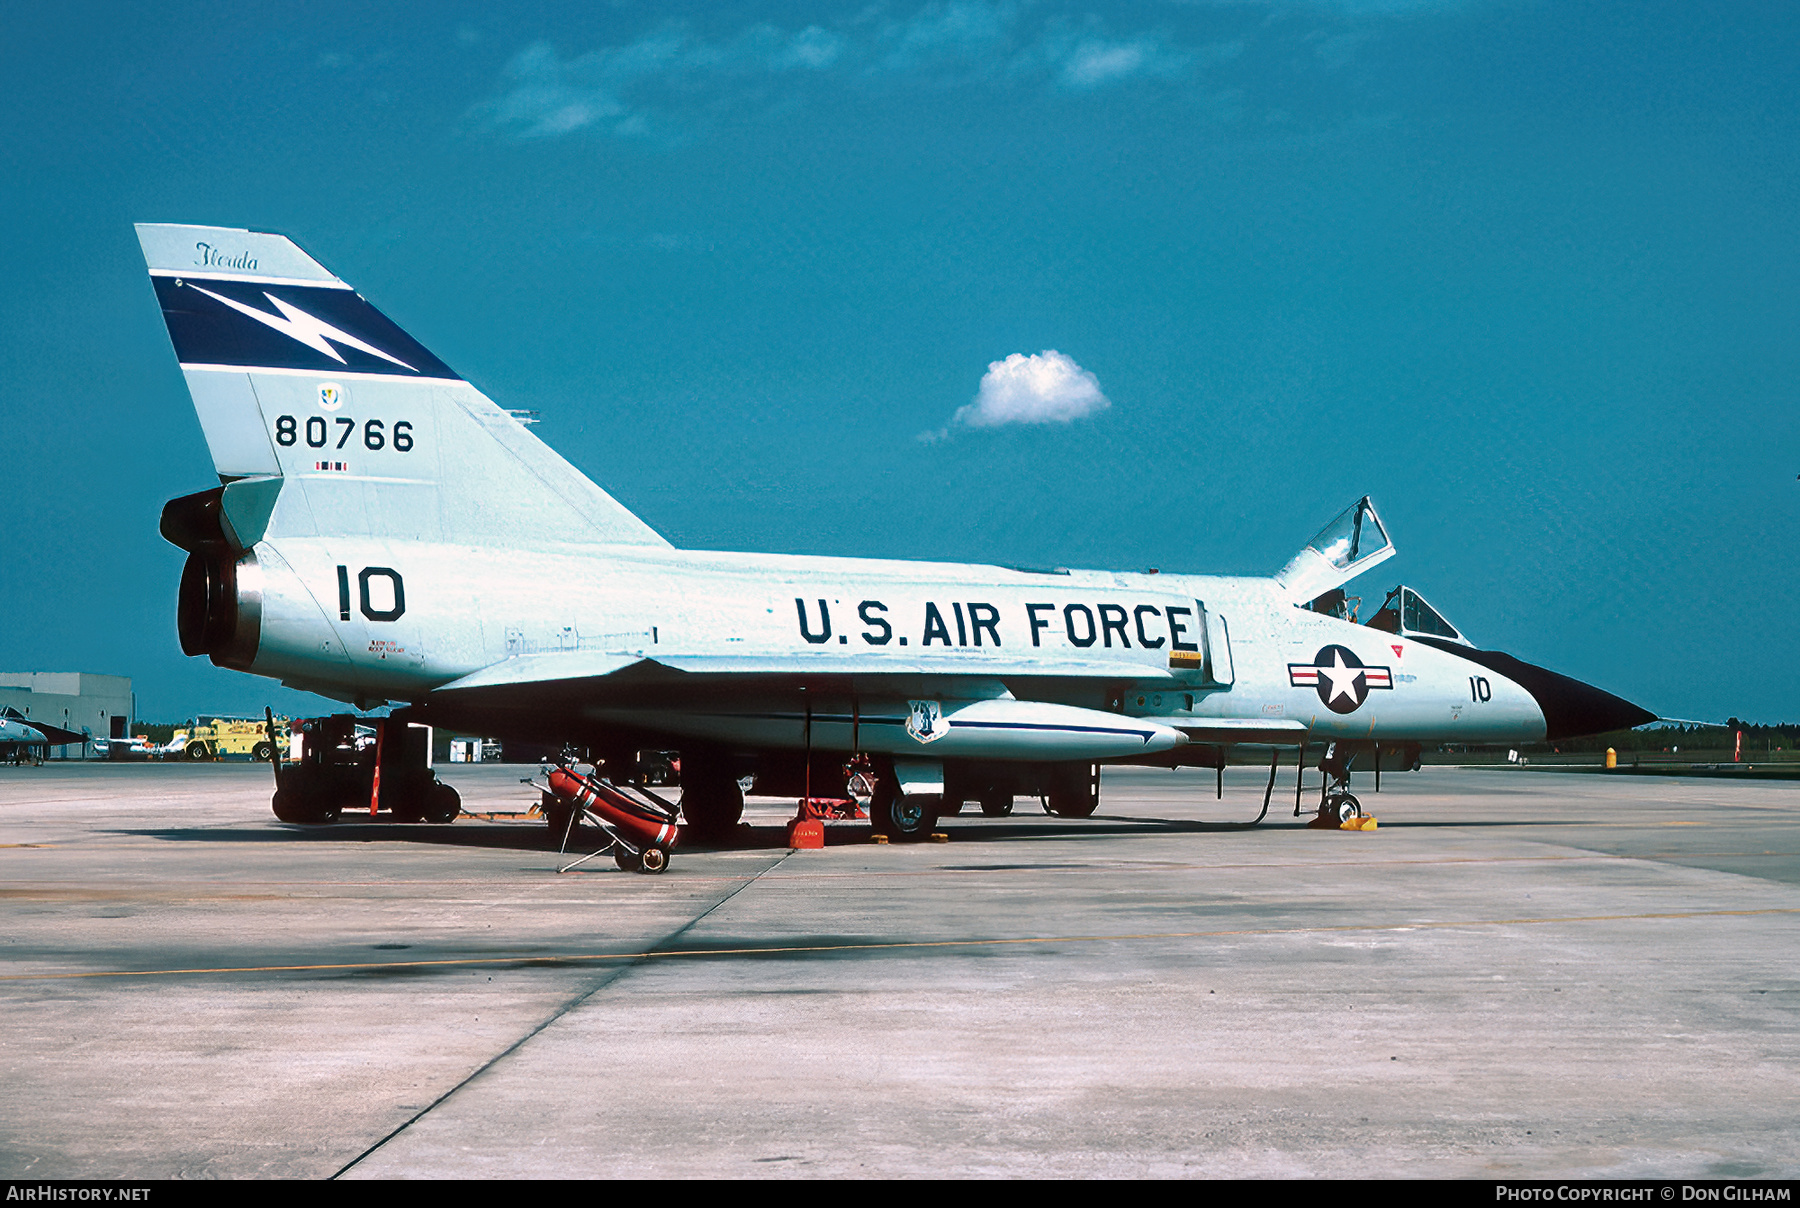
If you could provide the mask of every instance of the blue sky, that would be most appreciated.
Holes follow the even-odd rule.
[[[182,555],[155,535],[161,502],[214,482],[129,226],[134,220],[215,223],[287,233],[503,406],[540,409],[542,436],[678,545],[1269,574],[1344,504],[1372,492],[1402,552],[1359,585],[1371,608],[1394,582],[1410,582],[1478,642],[1595,682],[1671,717],[1800,720],[1786,665],[1796,649],[1800,223],[1800,11],[1789,5],[1330,2],[1143,4],[856,3],[846,5],[685,5],[187,6],[168,11],[75,5],[12,12],[0,51],[10,98],[0,149],[0,362],[10,515],[0,669],[80,669],[133,675],[148,719],[307,700],[178,653],[172,615]],[[1054,423],[999,422],[989,364],[1056,349],[1105,401]]]

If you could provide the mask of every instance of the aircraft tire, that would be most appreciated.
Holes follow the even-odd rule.
[[[684,770],[681,810],[688,830],[700,841],[716,841],[729,837],[741,821],[744,805],[744,793],[738,782],[725,775],[686,774]]]
[[[989,792],[980,797],[980,807],[983,815],[989,817],[1006,817],[1012,814],[1014,802],[1012,793]]]
[[[1047,813],[1066,818],[1087,818],[1094,813],[1098,804],[1098,793],[1089,765],[1063,765],[1046,787],[1045,808]]]
[[[1332,794],[1327,807],[1335,814],[1337,821],[1341,823],[1362,815],[1359,799],[1347,792]]]
[[[1055,816],[1067,818],[1089,818],[1097,808],[1097,799],[1085,791],[1074,793],[1052,791],[1047,797],[1047,811]]]
[[[615,863],[622,871],[641,871],[640,856],[627,851],[624,847],[615,845],[613,851]]]
[[[920,841],[928,836],[937,824],[942,799],[934,795],[903,795],[892,781],[884,777],[869,810],[872,829],[892,840],[904,842]]]
[[[666,870],[669,864],[669,853],[662,848],[653,846],[644,848],[639,857],[637,871],[650,875],[659,875]]]
[[[253,760],[257,762],[266,763],[271,761],[273,754],[273,746],[267,742],[263,742],[256,745],[253,751]]]

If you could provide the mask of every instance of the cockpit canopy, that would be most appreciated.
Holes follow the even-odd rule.
[[[1393,555],[1396,551],[1375,511],[1370,497],[1364,496],[1329,523],[1274,577],[1290,603],[1302,604],[1338,587]]]
[[[1411,588],[1401,585],[1389,592],[1382,606],[1367,623],[1370,627],[1400,636],[1437,638],[1473,647],[1467,639],[1421,596]]]

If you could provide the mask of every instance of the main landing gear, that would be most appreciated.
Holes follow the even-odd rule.
[[[731,837],[740,823],[744,807],[744,791],[725,763],[712,764],[696,759],[684,759],[682,767],[680,809],[685,820],[687,833],[702,843],[721,842]]]
[[[1092,816],[1098,806],[1100,781],[1098,764],[1057,765],[1049,779],[1043,799],[1045,813],[1066,818],[1086,818]]]
[[[943,802],[942,794],[904,792],[901,782],[892,770],[883,770],[876,776],[875,791],[868,808],[871,827],[875,834],[900,842],[923,840],[933,832],[939,820]]]

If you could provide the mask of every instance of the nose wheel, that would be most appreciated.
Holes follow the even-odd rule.
[[[1358,799],[1348,791],[1339,789],[1329,792],[1321,812],[1322,817],[1333,819],[1340,824],[1363,816],[1362,808]]]

